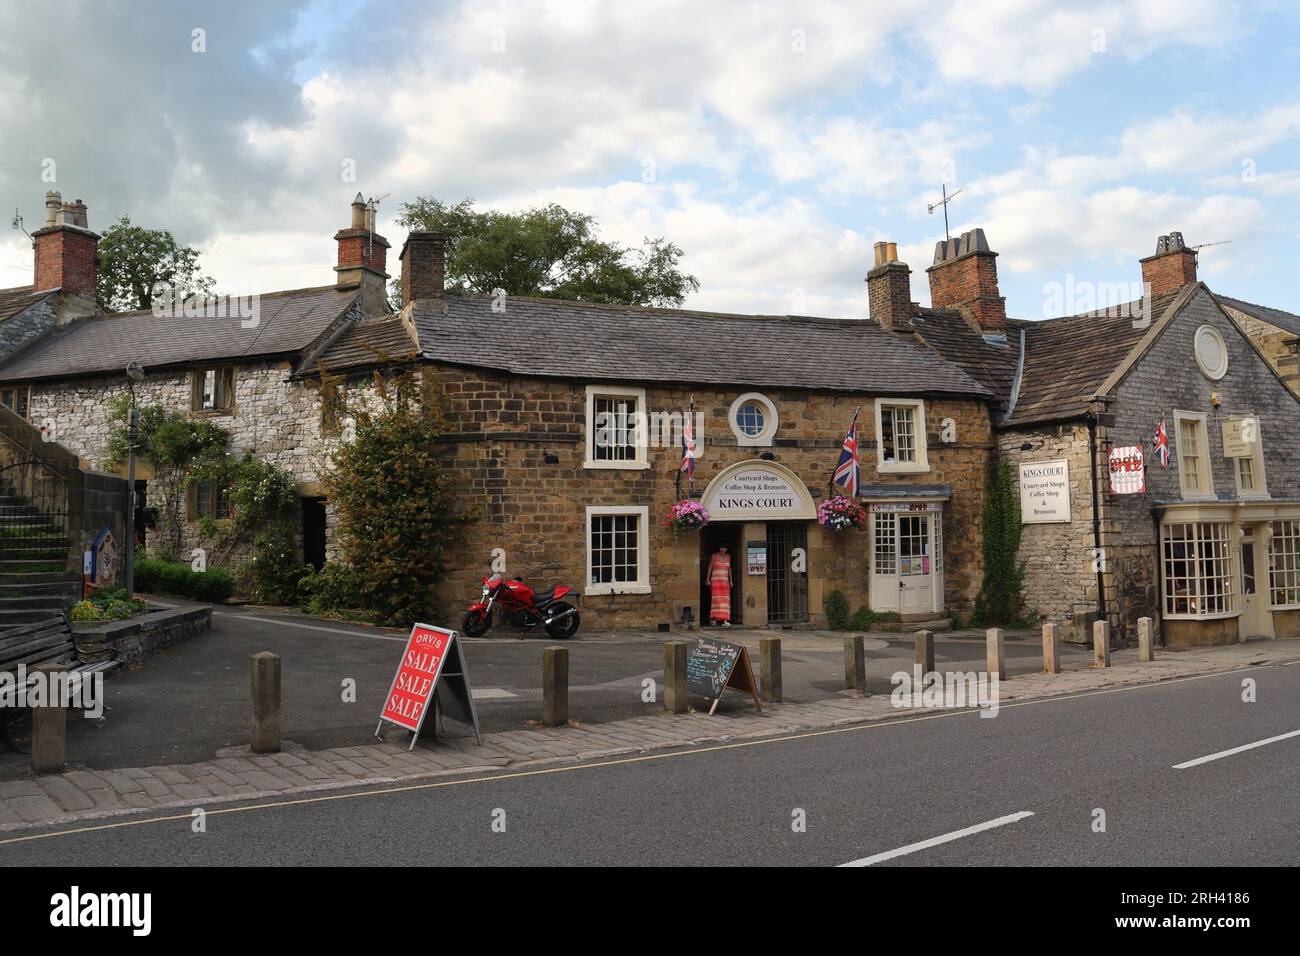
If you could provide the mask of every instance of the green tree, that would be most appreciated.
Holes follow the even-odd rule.
[[[440,419],[431,407],[425,411],[411,375],[404,373],[387,380],[377,377],[382,401],[379,412],[357,414],[354,442],[341,445],[332,460],[332,469],[326,480],[331,500],[337,505],[342,556],[352,573],[353,587],[349,588],[382,623],[406,626],[434,612],[433,588],[446,574],[445,555],[458,539],[462,518],[454,512],[451,480],[439,456]]]
[[[1009,461],[1002,459],[999,463],[994,484],[986,501],[981,519],[982,530],[983,582],[975,604],[973,623],[983,626],[1016,624],[1022,622],[1023,610],[1022,586],[1025,573],[1025,563],[1018,558],[1022,529],[1021,511]]]
[[[181,246],[169,231],[147,229],[132,225],[129,217],[123,216],[105,231],[98,246],[97,298],[100,306],[113,312],[152,308],[155,284],[162,283],[174,289],[178,301],[195,294],[211,294],[214,281],[201,273],[198,260],[199,253],[191,247]]]
[[[412,229],[443,232],[447,238],[446,280],[448,287],[488,294],[499,288],[512,295],[538,296],[598,303],[681,307],[687,294],[698,291],[699,280],[677,268],[683,250],[662,238],[646,238],[642,249],[630,249],[598,238],[595,218],[552,204],[515,213],[475,209],[471,198],[450,206],[436,198],[418,197],[413,203],[403,203],[399,224]]]
[[[161,489],[163,504],[160,513],[160,529],[166,542],[162,552],[173,559],[179,554],[182,541],[182,509],[188,485],[193,473],[208,466],[214,459],[225,454],[229,439],[228,434],[214,423],[200,419],[189,419],[184,415],[155,405],[138,408],[137,456],[151,466],[154,473],[150,497],[155,498],[155,489]],[[129,452],[128,425],[131,401],[129,395],[122,394],[111,402],[109,419],[113,424],[107,444],[107,464],[115,467],[125,461]]]

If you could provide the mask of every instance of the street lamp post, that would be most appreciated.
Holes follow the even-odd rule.
[[[129,598],[134,592],[134,549],[136,492],[135,494],[136,451],[138,436],[138,416],[134,388],[135,384],[144,379],[144,368],[139,362],[131,361],[126,367],[127,382],[131,399],[128,422],[128,472],[127,476],[128,488],[125,527],[125,539],[123,584]]]

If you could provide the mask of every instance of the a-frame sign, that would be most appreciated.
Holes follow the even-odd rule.
[[[457,631],[417,623],[413,627],[400,663],[386,698],[375,736],[380,738],[385,720],[413,733],[409,750],[414,748],[426,719],[433,710],[472,726],[478,744],[481,740],[475,704]],[[433,730],[436,738],[436,716]]]
[[[743,645],[707,638],[700,638],[688,657],[687,666],[687,691],[713,699],[708,715],[715,712],[725,689],[732,689],[751,694],[756,708],[761,714],[762,710],[758,695],[758,689],[746,649]]]

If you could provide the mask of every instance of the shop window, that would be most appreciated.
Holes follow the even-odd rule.
[[[648,507],[592,506],[586,510],[587,534],[587,581],[585,594],[629,593],[642,594],[650,593],[648,550]]]
[[[647,453],[645,389],[608,386],[588,386],[586,398],[586,468],[614,468],[635,469],[648,467]]]
[[[912,473],[928,471],[924,404],[922,400],[882,399],[876,402],[877,467],[881,473]]]
[[[227,494],[225,489],[210,481],[198,480],[190,486],[188,508],[190,519],[195,520],[206,518],[211,518],[216,520],[229,518],[230,514]]]
[[[1275,609],[1300,607],[1300,520],[1273,521],[1269,552],[1270,576],[1270,604]]]
[[[1162,525],[1162,545],[1165,612],[1168,617],[1200,618],[1232,615],[1237,610],[1233,586],[1233,570],[1228,523],[1195,522]]]
[[[741,395],[733,401],[729,411],[729,420],[730,426],[737,439],[737,445],[744,447],[760,447],[772,445],[778,425],[778,415],[774,403],[760,393],[753,392]]]
[[[1174,410],[1174,414],[1181,497],[1191,499],[1213,497],[1214,492],[1211,474],[1206,421],[1206,414]]]
[[[29,418],[30,408],[30,386],[23,385],[0,388],[0,403],[24,419]]]
[[[234,367],[196,369],[192,372],[191,383],[191,410],[195,412],[230,413],[234,405]]]
[[[877,512],[874,516],[875,547],[874,551],[875,575],[893,575],[896,569],[897,547],[895,532],[896,527],[894,514],[889,512]]]

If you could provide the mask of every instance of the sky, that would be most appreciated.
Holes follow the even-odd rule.
[[[952,235],[981,226],[995,252],[1009,315],[1032,320],[1054,312],[1063,290],[1135,282],[1159,235],[1177,229],[1189,245],[1228,241],[1200,252],[1200,276],[1218,292],[1300,313],[1300,290],[1293,282],[1300,242],[1300,3],[1181,0],[910,2],[682,2],[333,0],[201,3],[143,0],[0,2],[0,205],[22,215],[28,232],[40,226],[47,188],[87,203],[91,227],[101,231],[123,215],[199,249],[203,268],[227,291],[271,291],[332,283],[335,231],[348,224],[352,196],[379,197],[379,231],[400,249],[399,204],[424,196],[513,210],[553,202],[596,217],[603,236],[631,246],[661,235],[686,250],[681,266],[700,280],[689,308],[863,318],[873,242],[893,240],[912,269],[913,299],[929,305],[926,269],[945,230],[942,215],[926,211],[948,185]],[[31,246],[19,230],[0,230],[0,288],[31,282]]]

